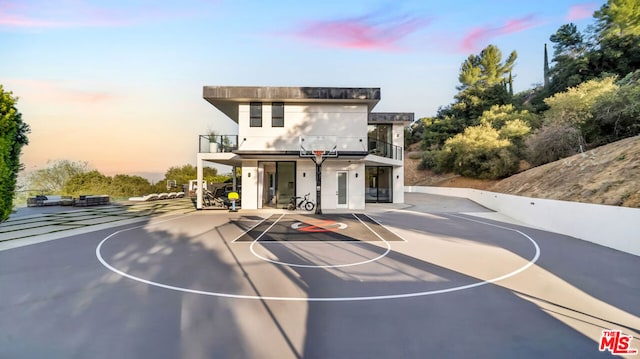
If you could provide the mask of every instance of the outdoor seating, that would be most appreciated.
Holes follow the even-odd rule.
[[[157,200],[158,198],[158,194],[152,193],[153,194],[149,194],[139,197],[131,197],[127,200],[132,201],[145,201],[143,202]]]
[[[106,205],[110,204],[110,196],[106,195],[82,195],[75,201],[74,206],[78,206],[83,207],[89,206]]]
[[[62,196],[56,195],[38,195],[27,199],[27,207],[45,206],[49,206],[60,205],[62,200]]]

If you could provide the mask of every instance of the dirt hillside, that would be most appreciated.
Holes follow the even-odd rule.
[[[434,175],[428,171],[418,171],[416,167],[420,160],[406,157],[405,168],[405,184],[410,185],[421,185],[478,188],[503,193],[514,194],[532,197],[622,206],[640,208],[640,136],[635,136],[551,163],[530,169],[500,181],[487,181],[468,179],[453,175]]]

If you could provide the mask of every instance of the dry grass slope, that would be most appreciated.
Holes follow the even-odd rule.
[[[487,181],[468,179],[453,175],[443,175],[435,176],[429,171],[418,171],[416,167],[420,160],[406,157],[405,170],[405,180],[407,185],[421,185],[476,188],[490,190],[496,192],[520,195],[532,197],[631,207],[640,208],[640,136],[635,136],[551,163],[530,169],[500,181]]]

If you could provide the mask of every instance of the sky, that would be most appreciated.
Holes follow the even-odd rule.
[[[23,148],[21,160],[28,173],[61,159],[86,162],[104,174],[139,174],[157,182],[171,165],[195,164],[199,136],[214,128],[220,134],[237,134],[237,125],[202,98],[202,86],[284,86],[381,87],[381,99],[374,112],[414,112],[417,118],[433,116],[439,107],[449,105],[457,91],[459,67],[470,54],[477,54],[489,44],[497,45],[505,59],[514,49],[519,56],[514,69],[514,91],[522,91],[542,82],[543,47],[546,42],[552,52],[549,38],[562,24],[574,22],[581,31],[594,22],[592,15],[605,1],[540,0],[534,1],[493,0],[403,1],[378,1],[372,0],[276,1],[188,0],[178,1],[0,0],[0,84],[19,98],[17,106],[24,121],[30,124],[29,145]]]

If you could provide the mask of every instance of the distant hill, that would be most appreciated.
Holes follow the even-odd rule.
[[[423,185],[478,188],[503,193],[534,197],[640,208],[640,135],[603,146],[551,163],[530,169],[500,181],[488,181],[469,179],[453,175],[443,175],[435,176],[429,171],[418,171],[414,169],[420,161],[408,159],[404,166],[414,167],[405,171],[405,185]]]

